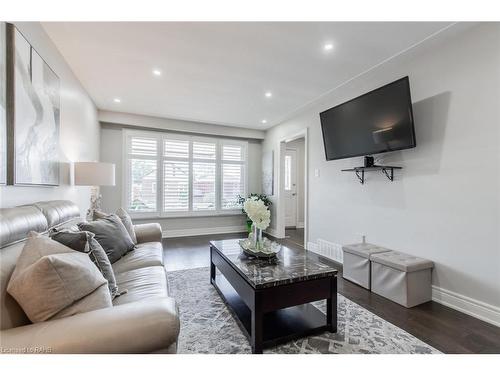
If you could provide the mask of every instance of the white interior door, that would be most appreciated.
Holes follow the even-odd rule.
[[[285,202],[285,227],[295,227],[297,224],[297,173],[296,151],[295,150],[287,149],[285,153],[284,168],[285,166],[284,180]]]

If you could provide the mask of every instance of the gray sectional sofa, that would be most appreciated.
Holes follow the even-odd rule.
[[[0,351],[4,353],[175,353],[179,331],[179,321],[176,303],[169,295],[161,241],[161,227],[157,224],[144,224],[135,226],[138,243],[136,249],[130,252],[112,265],[119,287],[128,292],[114,299],[112,307],[33,324],[29,320],[15,300],[6,291],[7,285],[23,247],[24,241],[29,231],[33,231],[46,233],[52,228],[63,228],[71,226],[81,221],[79,208],[71,201],[56,201],[38,202],[33,204],[0,210]]]

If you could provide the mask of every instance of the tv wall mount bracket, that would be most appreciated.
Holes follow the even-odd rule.
[[[362,167],[357,167],[349,169],[343,169],[342,172],[355,172],[356,175],[361,184],[364,184],[365,180],[365,172],[376,171],[381,171],[390,181],[394,181],[394,170],[401,169],[403,167],[393,166],[382,166],[372,165],[374,166]]]

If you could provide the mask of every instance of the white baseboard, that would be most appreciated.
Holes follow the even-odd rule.
[[[436,286],[432,286],[432,300],[436,302],[474,317],[500,327],[500,307],[494,306],[448,290]]]
[[[242,225],[243,226],[229,226],[225,227],[203,228],[181,229],[176,229],[166,230],[162,232],[162,237],[165,238],[181,237],[202,235],[221,234],[242,232],[246,232],[246,226]]]

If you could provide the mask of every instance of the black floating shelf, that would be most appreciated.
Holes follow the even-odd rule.
[[[382,171],[389,180],[392,181],[394,180],[394,170],[397,169],[402,169],[402,167],[394,166],[373,166],[369,167],[357,167],[349,169],[344,169],[341,171],[348,172],[355,172],[361,184],[365,184],[364,183],[365,178],[364,177],[365,171],[369,172],[370,171]]]

